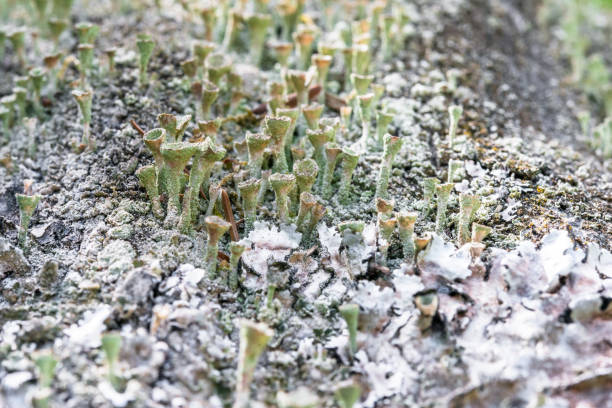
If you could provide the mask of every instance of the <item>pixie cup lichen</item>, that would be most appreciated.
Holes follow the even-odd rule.
[[[316,103],[303,107],[302,112],[307,123],[309,129],[314,130],[319,127],[319,120],[323,111],[323,105]]]
[[[248,16],[246,21],[249,29],[250,39],[250,43],[251,59],[254,65],[259,66],[261,62],[262,55],[264,47],[265,39],[268,29],[272,24],[272,17],[265,14],[255,13]]]
[[[454,147],[454,142],[458,127],[458,123],[461,116],[463,112],[463,108],[461,106],[453,105],[448,108],[450,122],[449,123],[448,142],[451,149]]]
[[[153,53],[155,47],[155,43],[150,35],[144,34],[140,34],[137,36],[137,40],[136,44],[138,49],[139,55],[139,84],[143,86],[147,85],[148,81],[148,77],[147,70],[150,59]]]
[[[256,210],[258,202],[258,197],[261,186],[261,181],[254,178],[238,183],[238,187],[242,201],[242,206],[244,214],[245,230],[245,235],[252,231],[256,216]]]
[[[379,146],[382,146],[384,142],[384,136],[387,132],[389,126],[393,120],[394,114],[386,111],[378,110],[376,113],[376,126],[377,142]]]
[[[436,221],[435,225],[436,225],[435,229],[437,233],[442,233],[446,225],[447,215],[446,215],[449,197],[454,185],[453,183],[446,183],[444,184],[436,185],[437,207]]]
[[[205,262],[209,279],[215,279],[217,275],[218,253],[218,246],[220,238],[228,231],[231,226],[231,224],[220,217],[212,215],[206,217],[205,222],[207,233],[207,245],[206,249]]]
[[[122,340],[120,333],[108,333],[103,335],[101,339],[102,348],[105,355],[107,366],[107,376],[108,380],[115,390],[120,391],[122,382],[120,377],[118,376],[116,366],[118,363]]]
[[[275,157],[273,169],[278,172],[288,172],[288,165],[285,147],[287,139],[287,133],[290,130],[292,122],[291,118],[284,116],[265,116],[263,127],[265,133],[271,137],[271,148]]]
[[[319,170],[319,167],[315,161],[311,159],[303,159],[294,163],[293,172],[296,177],[296,181],[300,194],[304,192],[311,192],[313,186],[316,181]]]
[[[165,143],[161,145],[160,152],[163,159],[165,172],[164,173],[164,186],[167,193],[167,206],[166,217],[164,223],[166,227],[173,227],[177,225],[179,220],[180,203],[181,177],[186,166],[191,158],[197,151],[197,145],[181,142],[176,142],[174,143]]]
[[[180,230],[185,233],[190,231],[192,222],[194,221],[197,215],[198,205],[198,198],[201,186],[204,182],[204,188],[208,188],[208,180],[215,163],[222,159],[225,155],[226,151],[223,147],[215,145],[211,139],[206,139],[204,142],[196,143],[196,151],[193,157],[193,163],[189,175],[189,179],[183,197],[183,205],[181,217],[179,223]]]
[[[261,177],[262,166],[264,158],[264,154],[265,150],[272,140],[270,136],[262,133],[251,133],[247,131],[245,138],[246,139],[248,155],[248,166],[251,176],[257,178]]]
[[[162,219],[164,214],[161,204],[158,187],[157,178],[157,171],[154,165],[151,165],[140,167],[136,173],[139,179],[140,183],[146,190],[152,205],[152,211],[154,215],[158,218]]]
[[[342,170],[342,174],[340,183],[339,194],[339,200],[341,204],[348,204],[350,197],[350,189],[353,175],[354,171],[357,166],[360,155],[348,147],[344,147],[342,150],[341,160]]]
[[[235,403],[233,408],[248,408],[250,396],[250,386],[258,360],[268,343],[275,333],[265,323],[257,323],[244,319],[240,320],[240,335],[237,373]]]
[[[402,145],[402,139],[399,137],[386,134],[384,138],[384,142],[382,162],[381,162],[376,185],[376,197],[388,198],[388,191],[389,179],[393,162]]]
[[[351,355],[354,355],[357,351],[357,332],[359,312],[359,305],[352,303],[341,305],[338,309],[342,317],[346,322],[349,334],[349,350]]]
[[[480,206],[481,202],[479,197],[473,195],[461,194],[459,198],[460,209],[457,224],[457,241],[460,246],[470,241],[471,235],[470,230],[470,226]]]
[[[19,210],[20,220],[18,232],[18,239],[19,245],[23,248],[25,248],[27,241],[28,228],[33,214],[41,198],[42,197],[39,195],[17,194],[15,195]]]
[[[295,222],[297,227],[299,231],[303,231],[304,224],[310,215],[311,212],[316,203],[316,197],[308,191],[305,191],[300,194],[298,214]]]
[[[203,121],[209,119],[211,115],[211,110],[212,106],[217,99],[219,94],[219,87],[212,82],[208,81],[204,81],[202,85],[202,91],[200,108]]]
[[[333,142],[328,142],[325,146],[326,163],[321,191],[323,198],[327,199],[331,198],[332,192],[332,183],[335,169],[341,154],[342,150],[339,145]]]
[[[230,243],[230,271],[228,279],[228,285],[231,290],[235,291],[238,287],[238,265],[241,257],[244,252],[247,248],[245,244],[241,242],[234,242],[234,241]]]
[[[269,181],[272,188],[274,190],[276,203],[277,216],[280,222],[286,224],[289,222],[289,194],[295,186],[296,178],[294,174],[287,174],[275,173],[270,176]]]
[[[79,90],[73,90],[71,93],[78,105],[81,113],[83,128],[82,140],[81,143],[93,150],[93,141],[90,134],[90,128],[92,113],[92,106],[93,92],[90,90],[85,91]]]
[[[359,385],[352,380],[346,380],[336,385],[335,392],[335,396],[336,400],[341,408],[352,408],[359,399],[361,394],[361,389]]]
[[[399,236],[402,244],[404,257],[408,262],[412,262],[415,256],[414,229],[415,224],[419,214],[415,212],[408,212],[402,211],[397,215],[399,230]]]

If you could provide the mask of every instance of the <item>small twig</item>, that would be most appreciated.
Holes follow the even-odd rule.
[[[231,223],[230,231],[230,236],[233,241],[238,241],[240,238],[237,229],[235,220],[233,214],[229,197],[225,189],[221,189],[221,196],[223,208],[225,215],[227,221]]]
[[[230,261],[230,257],[228,255],[221,251],[218,251],[218,258],[222,260],[224,260],[228,262]]]
[[[146,132],[132,119],[131,121],[130,119],[130,123],[133,128],[141,134],[141,136],[144,136]]]

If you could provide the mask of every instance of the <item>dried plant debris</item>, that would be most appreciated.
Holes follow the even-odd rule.
[[[612,393],[610,338],[612,331],[612,155],[610,13],[602,1],[539,2],[388,0],[366,1],[243,0],[27,1],[0,0],[0,267],[0,407],[236,407],[609,407]]]

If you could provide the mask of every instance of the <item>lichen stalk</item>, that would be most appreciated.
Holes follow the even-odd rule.
[[[446,225],[446,221],[447,215],[446,215],[449,197],[454,185],[453,183],[444,183],[446,184],[437,185],[436,188],[437,203],[436,226],[436,233],[442,233]]]
[[[400,149],[402,144],[402,139],[396,136],[386,134],[384,140],[384,147],[382,161],[380,165],[376,186],[376,197],[388,198],[388,187],[393,161]]]
[[[238,264],[242,255],[247,247],[243,243],[239,242],[230,242],[230,271],[228,279],[228,284],[229,288],[233,291],[237,290],[238,286]]]
[[[353,174],[356,167],[359,159],[359,155],[350,148],[344,147],[341,156],[342,169],[339,193],[339,202],[344,205],[348,204],[350,199],[350,189],[352,181]]]
[[[33,214],[41,198],[42,197],[39,195],[17,194],[15,195],[19,210],[20,222],[18,232],[18,242],[21,248],[26,248],[28,228]]]
[[[166,227],[172,227],[176,226],[179,220],[180,202],[181,176],[187,164],[191,158],[197,151],[197,147],[193,145],[183,142],[176,142],[174,143],[167,143],[162,145],[160,151],[164,161],[164,165],[167,170],[165,173],[165,189],[167,193],[167,209],[165,221],[164,223]]]
[[[353,303],[341,305],[338,309],[347,326],[349,334],[349,350],[352,356],[357,352],[357,333],[359,310],[359,306]]]
[[[152,211],[155,217],[162,219],[164,215],[162,207],[158,190],[157,176],[157,172],[154,165],[142,166],[137,172],[137,175],[139,179],[140,183],[145,189],[150,200],[152,205]]]
[[[195,144],[197,149],[193,159],[193,163],[190,171],[188,183],[186,187],[183,199],[183,206],[179,226],[180,230],[185,233],[190,231],[192,222],[197,218],[198,200],[200,189],[203,183],[205,188],[207,188],[211,172],[216,162],[220,160],[225,156],[226,152],[224,148],[220,146],[216,146],[211,139],[206,139],[206,141]]]
[[[275,194],[277,216],[280,222],[285,224],[289,224],[289,200],[288,200],[290,191],[295,187],[295,183],[296,179],[294,174],[288,174],[274,173],[269,177],[270,184]]]
[[[404,259],[410,263],[414,261],[415,254],[414,231],[415,224],[419,214],[415,212],[408,212],[402,211],[397,215],[400,240],[402,244]]]
[[[308,191],[305,191],[300,194],[300,200],[298,214],[295,222],[297,227],[298,231],[303,231],[305,222],[310,214],[313,208],[316,203],[316,197]]]
[[[244,226],[245,235],[252,231],[256,216],[256,209],[258,202],[258,196],[261,186],[261,181],[253,178],[250,179],[238,184],[238,187],[242,201],[242,206],[244,214]]]
[[[321,189],[323,198],[327,199],[331,198],[332,192],[332,183],[335,169],[341,154],[342,150],[337,144],[332,142],[328,142],[325,146],[326,164],[325,168],[325,172],[323,180],[322,189]]]
[[[218,244],[220,239],[230,228],[231,224],[220,217],[212,215],[206,217],[205,222],[208,237],[207,242],[205,262],[208,273],[208,277],[211,279],[215,279],[217,275],[218,251]]]
[[[247,131],[245,138],[246,139],[248,156],[248,166],[251,177],[257,178],[261,177],[262,166],[264,158],[264,152],[266,148],[272,140],[270,136],[262,133],[251,133]]]
[[[476,212],[480,206],[480,199],[476,196],[465,194],[461,194],[459,199],[460,209],[457,224],[457,240],[459,247],[470,241],[471,235],[470,226]]]
[[[250,386],[258,359],[263,352],[267,344],[274,334],[273,330],[263,323],[257,323],[244,319],[240,321],[240,341],[238,357],[237,377],[236,384],[236,396],[233,408],[247,408],[249,405],[249,394]]]

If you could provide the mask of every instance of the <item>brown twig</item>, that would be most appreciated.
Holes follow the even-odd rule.
[[[229,262],[230,261],[230,257],[228,255],[221,251],[218,251],[218,258],[225,261]]]
[[[141,136],[144,136],[146,132],[132,119],[131,121],[130,119],[130,123],[133,128],[141,134]]]
[[[223,208],[225,215],[226,220],[231,223],[230,231],[230,236],[233,241],[238,241],[240,238],[237,229],[235,219],[234,219],[230,201],[229,196],[225,190],[226,189],[221,189],[221,195]]]

